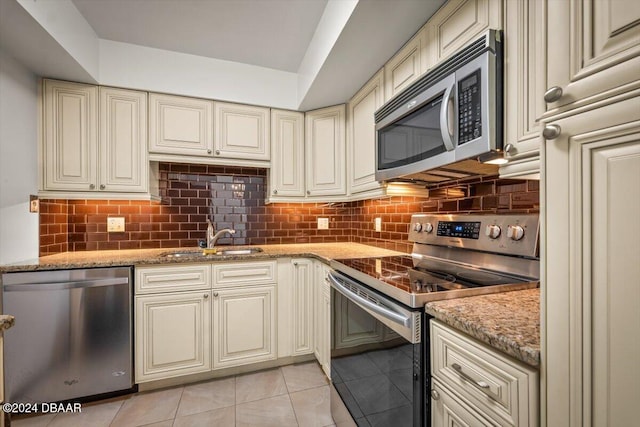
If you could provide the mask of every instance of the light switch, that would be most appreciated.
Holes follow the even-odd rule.
[[[107,232],[124,232],[125,230],[125,218],[123,217],[108,217],[107,220]]]
[[[323,230],[328,229],[329,227],[329,219],[327,218],[318,218],[317,221],[317,228]]]

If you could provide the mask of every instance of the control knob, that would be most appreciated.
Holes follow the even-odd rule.
[[[418,222],[416,222],[413,227],[413,229],[415,232],[419,232],[422,231],[422,224]]]
[[[501,228],[497,225],[487,225],[485,231],[486,236],[487,236],[491,239],[496,239],[500,236],[501,232]]]
[[[521,240],[524,236],[525,233],[523,228],[521,226],[517,225],[509,225],[507,231],[507,236],[511,239],[515,241]]]
[[[423,224],[423,228],[426,233],[431,233],[433,230],[433,226],[432,224],[427,222]]]

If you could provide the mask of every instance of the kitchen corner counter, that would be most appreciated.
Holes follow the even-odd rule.
[[[525,290],[447,300],[427,303],[425,307],[426,312],[441,321],[529,365],[538,367],[540,363],[540,289],[535,289]]]
[[[330,243],[259,245],[263,252],[246,255],[212,255],[204,257],[169,257],[165,255],[174,252],[189,251],[198,252],[197,248],[173,248],[151,249],[116,250],[73,252],[68,252],[42,257],[38,259],[7,265],[0,265],[0,273],[22,271],[54,270],[59,269],[86,268],[163,264],[243,261],[289,257],[308,257],[315,258],[327,263],[332,259],[345,258],[372,257],[394,255],[399,255],[399,252],[358,243],[348,242]],[[227,250],[233,247],[219,247]]]

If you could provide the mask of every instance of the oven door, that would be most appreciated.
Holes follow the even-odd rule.
[[[332,271],[329,275],[332,288],[331,297],[331,344],[331,380],[332,384],[331,403],[332,414],[336,422],[342,421],[339,408],[346,406],[352,418],[359,425],[394,426],[422,426],[424,418],[423,392],[424,388],[424,352],[421,340],[423,315],[420,310],[411,310],[394,302],[339,272]]]

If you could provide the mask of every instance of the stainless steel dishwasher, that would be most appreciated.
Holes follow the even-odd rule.
[[[57,402],[131,389],[133,385],[132,338],[132,271],[130,267],[6,273],[2,277],[2,312],[15,315],[15,326],[4,334],[5,402]]]

